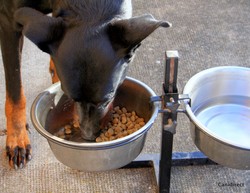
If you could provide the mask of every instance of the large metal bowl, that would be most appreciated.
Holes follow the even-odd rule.
[[[67,99],[61,90],[59,83],[53,85],[39,95],[35,100],[32,106],[31,113],[31,118],[35,128],[41,135],[47,139],[52,151],[57,159],[62,163],[71,168],[86,171],[104,171],[119,168],[126,165],[135,159],[140,153],[144,145],[147,132],[152,125],[158,113],[158,104],[150,103],[150,97],[155,96],[155,93],[145,84],[135,79],[127,77],[123,83],[119,88],[114,102],[117,105],[126,107],[130,111],[135,110],[139,116],[144,118],[146,123],[141,129],[125,137],[113,141],[96,143],[97,142],[74,142],[62,139],[55,136],[45,129],[48,114],[52,108],[63,109]],[[56,120],[56,122],[60,122],[60,120]]]
[[[212,160],[220,164],[232,168],[250,170],[250,68],[228,66],[226,67],[216,67],[201,72],[192,77],[185,86],[183,93],[188,94],[191,99],[191,108],[187,103],[185,107],[188,115],[191,121],[191,135],[194,142],[198,148]]]

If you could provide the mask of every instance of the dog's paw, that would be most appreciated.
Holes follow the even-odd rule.
[[[9,165],[13,168],[17,169],[20,168],[20,169],[24,167],[28,161],[30,161],[32,157],[31,154],[31,148],[30,141],[28,135],[27,128],[27,124],[26,127],[18,130],[14,129],[8,129],[6,144],[6,153],[9,160]]]

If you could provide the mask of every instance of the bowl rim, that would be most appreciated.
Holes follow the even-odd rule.
[[[231,141],[224,139],[219,136],[215,136],[210,130],[199,121],[193,112],[190,105],[187,103],[185,103],[185,109],[190,120],[191,121],[198,127],[199,127],[201,131],[213,138],[215,140],[227,145],[245,150],[250,150],[250,147],[248,146],[241,145],[234,143]],[[199,79],[206,74],[221,71],[226,70],[230,70],[232,71],[237,70],[246,71],[250,72],[250,68],[246,67],[236,66],[221,66],[217,67],[213,67],[202,71],[196,74],[189,79],[185,86],[183,90],[183,94],[189,94],[191,89],[191,85],[192,85]]]
[[[141,128],[135,132],[127,136],[117,139],[111,141],[103,142],[75,142],[59,138],[44,129],[42,125],[39,122],[37,118],[37,110],[38,106],[37,105],[42,98],[44,96],[50,94],[55,93],[56,89],[61,85],[59,81],[48,88],[38,95],[32,104],[30,114],[32,122],[36,130],[43,136],[48,140],[50,141],[58,144],[64,146],[77,149],[91,149],[89,150],[98,149],[105,149],[112,148],[123,145],[135,140],[147,132],[150,128],[154,122],[158,114],[159,105],[160,104],[156,102],[152,102],[152,105],[153,111],[152,115],[146,124]],[[151,96],[151,97],[156,96],[155,92],[147,85],[144,83],[138,80],[131,77],[126,76],[125,80],[134,82],[135,83],[143,87],[148,91]]]

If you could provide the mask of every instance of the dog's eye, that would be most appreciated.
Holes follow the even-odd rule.
[[[63,17],[67,15],[65,11],[65,10],[60,9],[56,9],[54,12],[54,17]]]

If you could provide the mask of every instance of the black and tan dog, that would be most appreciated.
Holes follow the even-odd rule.
[[[55,79],[56,71],[61,82],[63,91],[76,102],[82,136],[84,139],[91,140],[95,139],[100,121],[107,111],[107,108],[114,98],[117,88],[125,78],[126,69],[133,56],[136,49],[145,38],[160,26],[165,27],[169,27],[170,23],[156,20],[150,15],[145,15],[138,17],[132,17],[131,0],[0,0],[0,35],[1,45],[6,81],[6,102],[7,134],[6,149],[10,164],[14,168],[23,167],[27,161],[31,159],[31,147],[26,128],[26,101],[21,80],[20,68],[21,66],[21,57],[24,35],[37,45],[41,50],[50,54],[52,60],[55,67],[51,67],[52,75]],[[45,14],[52,13],[52,17]]]

